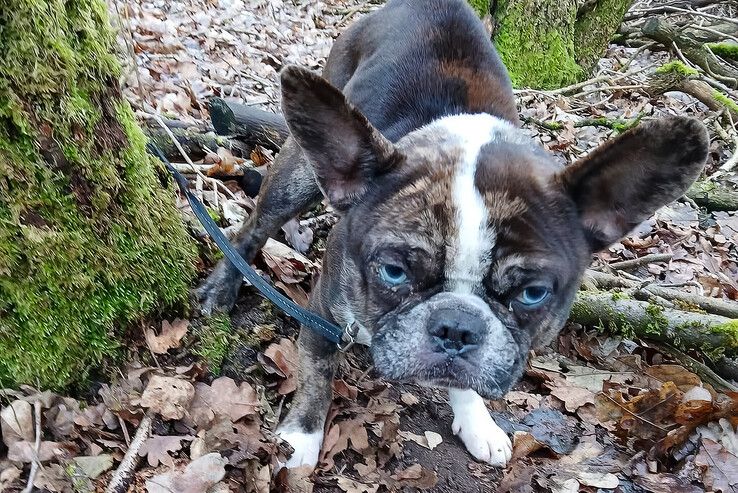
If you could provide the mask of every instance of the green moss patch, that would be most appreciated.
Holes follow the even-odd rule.
[[[709,43],[708,46],[714,54],[727,59],[738,60],[738,43],[720,42],[722,43]]]
[[[490,13],[490,0],[468,0],[468,2],[474,9],[480,17],[483,17]]]
[[[198,340],[193,349],[193,353],[199,356],[205,360],[211,373],[215,375],[219,375],[223,361],[236,337],[234,334],[230,318],[228,314],[219,314],[204,320],[205,323],[194,332]]]
[[[115,57],[115,39],[109,25],[105,3],[101,0],[9,0],[0,12],[0,243],[0,385],[31,384],[46,388],[59,388],[84,379],[91,367],[116,353],[115,330],[157,308],[184,302],[193,272],[194,252],[174,205],[172,188],[162,188],[160,177],[165,172],[144,151],[145,138],[137,126],[130,108],[122,99],[117,85],[120,69]]]
[[[673,61],[660,66],[655,72],[658,74],[667,74],[678,75],[686,77],[695,76],[699,73],[696,69],[694,69],[679,61]]]
[[[510,74],[514,86],[548,89],[564,86],[578,81],[584,74],[581,68],[575,63],[574,32],[575,5],[567,9],[562,5],[538,2],[518,2],[503,0],[498,3],[497,10],[500,14],[498,31],[494,39],[498,51]]]

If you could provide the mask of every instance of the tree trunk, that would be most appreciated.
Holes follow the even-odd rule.
[[[120,68],[115,56],[116,47],[104,0],[5,0],[0,10],[0,250],[0,387],[22,383],[55,389],[84,379],[91,366],[114,354],[117,344],[112,331],[156,309],[184,301],[193,272],[194,252],[174,204],[173,191],[165,171],[145,153],[145,139],[119,89]]]
[[[495,43],[516,87],[531,87],[539,89],[550,89],[575,83],[588,76],[604,52],[611,38],[617,31],[626,12],[633,0],[498,0],[489,6],[495,25],[493,36]],[[482,2],[469,0],[476,9]]]

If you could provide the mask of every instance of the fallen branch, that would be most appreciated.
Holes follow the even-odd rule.
[[[243,142],[247,145],[253,147],[257,145],[278,152],[290,132],[282,115],[235,103],[227,102],[220,98],[214,97],[209,100],[209,108],[213,126],[219,135],[226,135]]]
[[[647,20],[641,29],[643,35],[668,47],[674,46],[691,62],[703,69],[706,73],[733,88],[738,87],[738,70],[725,63],[721,63],[720,59],[714,55],[707,45],[687,36],[670,23],[658,18],[652,18]]]
[[[684,307],[692,307],[713,314],[738,320],[738,303],[725,301],[721,299],[707,297],[689,293],[682,291],[653,284],[645,284],[589,269],[586,273],[584,285],[602,290],[619,289],[633,289],[632,296],[637,299],[647,301],[655,297],[666,299]]]
[[[210,129],[198,127],[182,127],[174,125],[169,121],[164,122],[187,154],[194,160],[202,159],[207,153],[207,148],[214,151],[220,147],[226,148],[235,155],[241,157],[248,157],[249,150],[245,144],[237,140],[217,135]],[[171,140],[168,133],[158,126],[147,125],[144,130],[149,139],[157,145],[168,159],[175,160],[180,158],[180,153],[177,147]]]
[[[608,266],[615,270],[624,270],[656,262],[663,262],[671,260],[673,256],[672,254],[650,254],[635,259],[612,263]]]
[[[686,196],[691,199],[700,206],[705,208],[709,211],[738,211],[738,191],[722,184],[710,181],[698,181],[687,191]]]
[[[135,469],[140,459],[138,453],[142,445],[148,438],[151,432],[152,418],[151,414],[146,414],[141,421],[134,437],[119,466],[113,475],[110,482],[106,488],[105,493],[126,493],[134,476]]]
[[[646,302],[623,297],[621,293],[613,293],[583,290],[577,293],[570,316],[571,321],[587,326],[600,326],[612,331],[674,345],[680,348],[700,350],[708,354],[721,354],[734,355],[738,354],[738,320],[716,315],[666,308]]]

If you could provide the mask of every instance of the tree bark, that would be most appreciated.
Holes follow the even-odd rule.
[[[153,310],[185,301],[193,270],[194,252],[174,204],[174,193],[165,170],[145,152],[145,139],[119,89],[120,68],[115,56],[116,44],[103,0],[5,0],[0,12],[0,234],[0,387],[25,383],[46,388],[58,388],[84,380],[91,366],[116,353],[114,331]]]
[[[493,3],[492,15],[495,25],[492,37],[516,87],[532,87],[538,89],[550,89],[572,84],[587,77],[604,52],[611,38],[617,31],[632,0],[499,0]]]

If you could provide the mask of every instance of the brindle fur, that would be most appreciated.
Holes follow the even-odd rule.
[[[372,334],[371,349],[377,371],[391,377],[473,388],[486,397],[501,397],[518,379],[529,349],[549,342],[565,323],[581,276],[594,252],[615,241],[664,204],[678,198],[699,174],[707,155],[707,134],[701,123],[681,117],[644,123],[564,170],[514,127],[519,124],[509,78],[480,21],[463,0],[391,0],[384,8],[361,19],[336,40],[322,77],[291,66],[282,75],[283,110],[292,134],[270,168],[254,215],[238,236],[238,249],[250,261],[270,234],[324,195],[343,216],[329,237],[320,278],[309,303],[312,310],[339,324],[358,323]],[[446,116],[464,113],[488,113],[513,125],[482,147],[476,158],[474,184],[486,205],[489,235],[495,240],[481,281],[470,294],[486,303],[495,320],[480,349],[450,376],[433,365],[425,326],[434,301],[447,304],[449,250],[459,211],[453,199],[453,178],[465,149],[441,126],[428,124]],[[310,432],[321,431],[331,398],[331,382],[336,366],[336,347],[308,330],[302,330],[298,342],[300,358],[299,386],[284,425]],[[204,312],[232,308],[241,279],[228,261],[221,262],[200,290]],[[549,302],[537,309],[523,309],[516,300],[521,289],[532,282],[545,282],[555,290]],[[409,282],[391,289],[376,277],[380,264],[388,262],[406,266]]]

